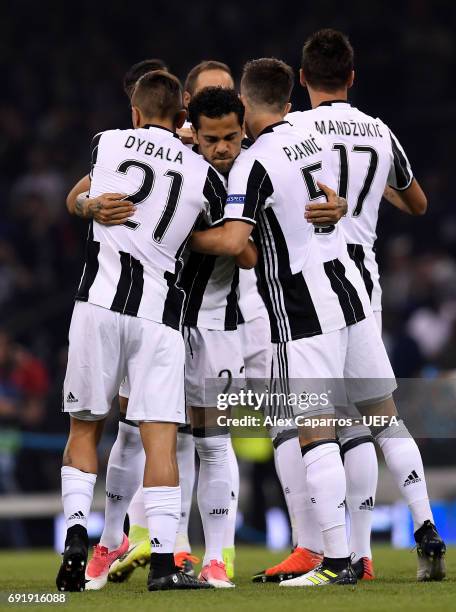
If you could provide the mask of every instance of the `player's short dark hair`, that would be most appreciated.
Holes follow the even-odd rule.
[[[354,64],[354,51],[347,36],[341,32],[333,29],[322,29],[311,35],[304,44],[302,55],[301,67],[304,73],[306,81],[315,89],[332,92],[345,86],[351,74]]]
[[[192,68],[188,74],[185,83],[184,87],[184,91],[188,92],[193,96],[195,89],[197,80],[200,74],[206,71],[217,70],[223,71],[227,73],[232,78],[232,74],[231,70],[227,64],[218,61],[212,60],[205,60],[200,63]]]
[[[146,73],[156,70],[168,71],[168,67],[163,60],[157,58],[152,59],[146,59],[131,66],[124,75],[123,82],[123,87],[126,94],[130,99],[137,80]]]
[[[245,109],[238,95],[234,89],[228,89],[220,87],[206,87],[191,98],[188,109],[190,121],[196,130],[200,128],[200,119],[201,115],[214,119],[220,118],[229,114],[235,113],[241,127],[243,126]]]
[[[142,112],[146,118],[156,118],[161,119],[174,118],[183,107],[182,102],[182,87],[178,78],[170,73],[165,71],[153,71],[145,74],[137,81],[132,94],[131,100],[132,106],[138,107]]]
[[[244,67],[241,83],[242,92],[253,102],[263,106],[273,107],[274,109],[281,110],[289,101],[294,84],[294,76],[292,68],[284,62],[275,58],[262,58],[247,62]]]

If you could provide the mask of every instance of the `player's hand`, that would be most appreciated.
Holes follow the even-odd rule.
[[[308,222],[313,224],[316,226],[324,226],[336,224],[347,212],[347,201],[338,195],[334,190],[322,183],[317,182],[318,187],[325,193],[328,202],[324,203],[307,204],[305,208],[305,217]]]
[[[123,223],[133,216],[136,208],[132,202],[124,199],[127,194],[111,193],[106,193],[94,198],[88,198],[86,202],[87,211],[89,216],[101,224],[110,226],[115,225],[119,225]]]
[[[183,143],[187,145],[193,145],[194,141],[192,132],[191,128],[185,127],[187,128],[183,128],[177,129],[177,133]]]

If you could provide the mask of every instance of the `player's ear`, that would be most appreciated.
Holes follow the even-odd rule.
[[[141,121],[141,113],[139,109],[135,106],[131,106],[132,123],[134,128],[136,128],[140,127]]]
[[[302,68],[299,71],[300,83],[302,87],[307,87],[307,84],[304,72]]]
[[[181,109],[176,115],[175,120],[175,125],[176,129],[180,129],[183,125],[185,122],[187,118],[187,112],[185,109]]]
[[[186,107],[187,109],[191,99],[191,95],[188,91],[184,91],[183,96],[183,102],[185,109]]]
[[[284,110],[284,116],[286,116],[291,110],[292,105],[291,102],[288,102],[285,107]]]
[[[197,133],[197,132],[192,123],[191,127],[192,135],[194,143],[198,145],[200,144],[199,141]]]
[[[240,93],[239,96],[240,99],[245,108],[246,110],[248,105],[246,98],[243,94]]]
[[[356,71],[352,70],[349,78],[347,82],[347,87],[348,89],[352,87],[354,82],[355,76],[355,72]]]

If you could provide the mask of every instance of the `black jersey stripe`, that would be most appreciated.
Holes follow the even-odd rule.
[[[399,191],[405,189],[409,186],[412,179],[412,176],[409,170],[407,160],[402,152],[394,135],[390,131],[391,142],[394,161],[394,166],[396,178],[396,187]]]
[[[184,285],[187,292],[184,310],[184,325],[197,326],[199,312],[201,308],[207,286],[216,264],[217,256],[207,255],[199,256],[199,254],[191,253],[189,260],[185,267],[184,276],[186,277]]]
[[[209,213],[212,223],[214,223],[222,219],[224,215],[224,208],[227,196],[225,188],[217,172],[211,167],[209,167],[207,176],[203,190],[203,195],[209,203],[210,209]]]
[[[274,249],[277,255],[277,271],[281,294],[283,301],[283,309],[286,314],[287,332],[282,341],[322,334],[322,330],[318,315],[307,284],[301,271],[295,274],[292,273],[290,263],[289,254],[286,241],[278,220],[272,208],[267,208],[265,212],[270,234],[274,242]]]
[[[239,269],[236,265],[234,272],[232,281],[230,291],[227,297],[227,304],[225,312],[224,330],[232,330],[237,329],[238,317],[238,297],[239,275]]]
[[[274,191],[271,180],[266,170],[258,160],[255,160],[248,178],[245,197],[245,202],[242,214],[242,217],[255,220],[258,214],[264,205],[268,197],[272,195]]]
[[[285,340],[287,336],[286,331],[286,312],[281,309],[280,300],[280,286],[274,264],[272,240],[271,236],[267,230],[265,213],[259,215],[259,221],[258,228],[260,239],[262,258],[262,268],[264,273],[265,281],[263,285],[268,288],[267,304],[271,325],[272,342],[278,342]]]
[[[121,251],[119,252],[121,268],[121,273],[117,285],[116,291],[110,309],[116,312],[125,313],[125,309],[132,287],[132,269],[131,260],[132,256],[126,252]]]
[[[330,281],[331,287],[337,296],[345,319],[346,325],[351,325],[365,318],[365,314],[359,297],[355,288],[346,277],[345,272],[345,268],[338,258],[324,263],[324,270]]]
[[[260,247],[258,250],[258,260],[256,269],[262,280],[261,286],[266,288],[262,295],[268,314],[271,332],[271,338],[278,338],[279,336],[278,320],[274,312],[275,305],[273,299],[272,283],[269,282],[269,276],[268,265],[264,243],[264,239],[261,221],[261,215],[260,217],[260,221],[255,228],[253,233],[256,244]]]
[[[90,289],[93,284],[99,268],[98,256],[100,251],[100,243],[93,240],[94,235],[93,232],[93,221],[91,221],[89,227],[85,253],[85,263],[82,278],[76,294],[75,299],[81,301],[87,301],[89,296]]]
[[[271,214],[268,215],[266,210],[263,218],[266,234],[269,239],[269,250],[272,266],[272,272],[276,289],[276,294],[278,306],[278,310],[281,316],[280,326],[282,331],[282,342],[290,339],[291,332],[289,322],[288,315],[285,304],[283,285],[281,281],[282,271],[284,267],[283,256],[287,256],[287,251],[280,253],[277,248],[276,236],[273,232],[269,221]],[[271,210],[270,213],[274,216]]]
[[[169,289],[164,304],[162,322],[167,325],[179,331],[182,326],[183,310],[186,293],[182,286],[181,280],[182,272],[184,268],[184,264],[183,255],[189,239],[199,221],[199,217],[195,222],[191,230],[181,245],[176,253],[176,261],[174,273],[166,272],[164,276],[167,281]]]
[[[347,244],[348,253],[360,271],[360,272],[370,300],[372,300],[373,287],[374,285],[372,280],[371,275],[365,264],[365,253],[362,245],[358,244]]]
[[[123,313],[132,316],[137,316],[143,294],[144,282],[144,268],[141,262],[133,257],[131,257],[131,283],[129,293],[128,293]]]

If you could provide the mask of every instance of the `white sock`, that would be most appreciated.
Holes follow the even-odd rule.
[[[139,526],[143,528],[148,528],[147,519],[145,512],[144,503],[143,488],[141,484],[133,496],[129,506],[128,511],[130,522],[130,526],[134,525]],[[145,453],[144,456],[145,459]]]
[[[317,446],[306,452],[302,458],[306,469],[306,481],[310,497],[315,509],[315,514],[322,533],[324,556],[332,558],[344,558],[349,557],[345,523],[345,495],[346,491],[345,474],[338,445],[334,442],[328,442]]]
[[[395,481],[407,503],[412,515],[415,531],[422,526],[423,522],[427,520],[433,521],[433,516],[431,511],[421,455],[418,446],[403,423],[399,420],[399,426],[391,426],[379,434],[376,439],[384,455],[385,461]]]
[[[274,453],[276,469],[281,483],[290,516],[293,535],[293,545],[321,553],[323,552],[323,547],[321,531],[316,518],[314,508],[310,498],[311,496],[306,489],[306,480],[299,440],[295,437],[279,444]]]
[[[233,548],[235,545],[235,538],[236,522],[238,502],[239,492],[239,468],[236,455],[235,454],[230,437],[228,440],[228,464],[231,482],[230,501],[229,510],[226,529],[225,529],[223,541],[223,548]]]
[[[354,562],[363,557],[372,558],[371,547],[371,529],[378,477],[378,464],[374,444],[370,442],[365,442],[348,450],[344,455],[344,466],[346,477],[346,498],[347,508],[350,518],[350,530],[349,551],[355,555]]]
[[[177,440],[177,459],[179,471],[179,478],[181,490],[181,513],[176,542],[175,553],[182,552],[191,552],[191,548],[188,536],[188,527],[193,495],[195,476],[195,444],[191,433],[183,433],[178,431]]]
[[[281,485],[288,512],[291,529],[291,533],[292,547],[295,548],[298,544],[298,540],[295,520],[291,505],[291,491],[287,483],[286,475],[288,472],[287,468],[290,464],[288,457],[288,449],[292,440],[288,440],[281,443],[278,447],[274,447],[274,463],[277,476]],[[302,460],[298,438],[294,439],[297,444],[300,462]],[[292,449],[295,445],[291,445]]]
[[[64,465],[61,469],[62,500],[67,529],[78,523],[87,529],[87,522],[92,502],[94,486],[96,481],[97,474],[86,473],[76,468]]]
[[[228,464],[228,436],[221,436],[195,437],[195,443],[200,459],[200,466],[197,495],[199,511],[201,516],[205,540],[205,555],[203,561],[203,566],[207,564],[212,560],[222,561],[223,538],[227,523],[230,502],[231,482]]]
[[[151,549],[153,553],[173,553],[175,544],[180,515],[181,497],[180,486],[174,487],[161,486],[163,487],[143,487],[144,504],[148,525],[151,542]]]
[[[145,456],[141,439],[139,428],[123,422],[119,422],[118,434],[110,453],[107,469],[106,486],[105,522],[100,544],[110,551],[117,549],[122,543],[125,516],[131,500],[141,483],[144,471]]]

